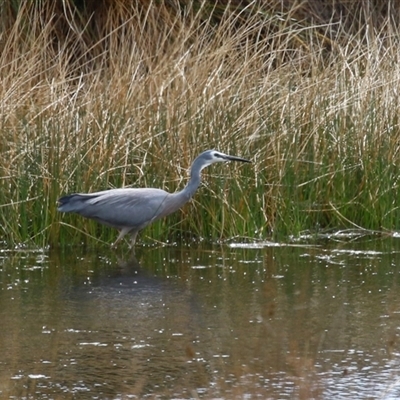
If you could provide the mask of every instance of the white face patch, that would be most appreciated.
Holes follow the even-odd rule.
[[[225,159],[221,153],[215,152],[211,155],[213,156],[215,160],[214,160],[215,162],[220,161],[225,161]]]

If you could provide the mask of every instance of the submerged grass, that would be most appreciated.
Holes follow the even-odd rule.
[[[242,9],[217,8],[218,14],[206,14],[201,6],[174,13],[154,4],[128,7],[117,2],[96,26],[94,17],[85,25],[81,14],[68,2],[64,9],[56,10],[57,4],[22,3],[10,14],[0,38],[3,48],[0,59],[1,95],[0,122],[0,236],[5,245],[26,244],[40,246],[114,240],[115,232],[79,217],[59,214],[56,209],[57,198],[66,193],[93,191],[116,187],[158,187],[173,191],[183,187],[188,177],[188,168],[197,154],[209,148],[252,159],[253,165],[216,165],[204,171],[204,183],[191,203],[178,212],[146,229],[140,240],[178,241],[202,238],[213,240],[235,237],[282,239],[306,231],[349,228],[400,230],[398,166],[400,146],[399,113],[399,33],[389,18],[376,29],[349,30],[338,22],[315,25],[306,20],[294,19],[292,11],[276,13],[258,9],[253,3]]]

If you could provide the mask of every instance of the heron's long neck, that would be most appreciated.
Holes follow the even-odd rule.
[[[162,210],[157,217],[157,219],[170,214],[176,211],[181,208],[184,204],[188,202],[194,194],[199,186],[201,182],[201,170],[206,166],[202,160],[198,157],[194,162],[191,168],[190,174],[190,178],[186,186],[182,190],[172,194],[168,194],[163,201],[163,205]]]
[[[198,164],[196,159],[192,166],[190,173],[190,178],[187,184],[181,191],[177,192],[173,195],[175,199],[174,201],[176,206],[174,208],[178,209],[189,200],[194,194],[198,188],[201,182],[201,165]]]
[[[190,178],[188,182],[184,188],[178,193],[180,193],[185,197],[187,202],[191,197],[192,197],[198,188],[201,182],[201,176],[200,171],[199,169],[195,169],[192,167],[190,174]]]
[[[198,188],[201,182],[201,170],[200,168],[196,168],[196,164],[193,164],[193,165],[190,172],[190,178],[187,184],[183,190],[182,191],[186,192],[188,197],[191,198],[194,194]]]

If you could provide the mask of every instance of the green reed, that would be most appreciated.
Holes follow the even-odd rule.
[[[302,233],[348,228],[385,231],[400,229],[398,169],[400,145],[397,83],[400,73],[395,30],[389,26],[380,35],[364,37],[358,33],[326,50],[329,28],[324,42],[319,27],[305,26],[287,16],[251,13],[233,30],[236,14],[227,13],[218,25],[192,14],[190,23],[179,14],[173,22],[174,29],[159,29],[157,13],[147,15],[147,20],[131,21],[120,26],[117,18],[107,23],[118,28],[110,31],[93,47],[72,48],[73,35],[59,49],[54,46],[54,27],[50,20],[44,23],[38,8],[33,13],[25,4],[11,30],[4,34],[5,52],[0,60],[2,101],[0,132],[0,237],[5,245],[49,245],[112,242],[117,232],[80,217],[56,212],[57,198],[66,193],[94,191],[117,187],[159,187],[169,191],[179,190],[187,183],[191,162],[201,151],[211,148],[252,159],[252,165],[213,165],[203,171],[204,182],[192,201],[180,211],[146,229],[139,238],[143,242],[241,239],[285,239]],[[136,45],[126,38],[137,37],[138,22],[144,33]],[[82,31],[83,42],[95,39],[94,31]],[[279,29],[283,17],[292,28]],[[339,40],[341,26],[334,25]],[[36,22],[27,26],[27,18]]]

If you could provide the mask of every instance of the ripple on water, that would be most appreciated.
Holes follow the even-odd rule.
[[[280,244],[267,242],[214,247],[146,249],[136,261],[108,251],[34,252],[1,252],[0,318],[5,329],[0,330],[0,395],[10,398],[60,398],[71,395],[75,398],[221,398],[297,398],[336,399],[373,398],[400,399],[400,353],[398,349],[400,318],[400,244],[395,241],[350,241],[340,242]]]

